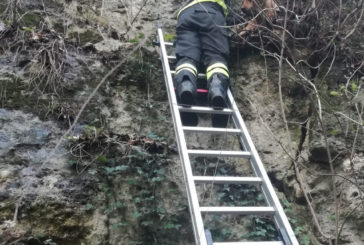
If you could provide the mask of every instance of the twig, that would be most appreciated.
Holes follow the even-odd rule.
[[[354,26],[344,38],[345,39],[349,38],[355,31],[361,22],[361,20],[363,16],[364,12],[363,1],[362,2],[360,15],[357,21]]]
[[[133,24],[140,14],[142,10],[146,5],[148,1],[149,0],[144,0],[143,4],[142,5],[139,9],[137,13],[133,18],[131,22],[130,22],[128,27],[125,33],[124,34],[124,35],[129,32]]]
[[[16,203],[15,205],[15,209],[13,219],[14,224],[18,223],[17,222],[17,219],[19,207],[19,203]]]
[[[345,86],[345,93],[347,97],[348,95],[348,91],[349,83],[354,76],[361,68],[364,64],[364,61],[362,61],[359,67],[356,69],[354,71],[350,76],[350,77],[347,78],[347,82]]]
[[[341,112],[334,112],[334,114],[340,115],[344,117],[354,123],[362,127],[363,129],[364,127],[364,125],[361,123],[353,119]]]
[[[285,9],[285,13],[283,30],[281,38],[281,51],[279,61],[278,79],[279,95],[281,111],[283,119],[283,123],[284,122],[287,135],[289,144],[291,142],[291,138],[285,113],[284,106],[282,91],[282,72],[283,68],[282,67],[283,61],[283,57],[286,45],[285,44],[285,36],[286,32],[285,32],[287,25],[287,19],[288,15],[287,8],[288,10],[289,1],[287,1],[287,5]]]
[[[133,25],[133,24],[140,14],[142,10],[146,5],[148,1],[149,0],[144,0],[143,4],[142,5],[139,9],[137,13],[134,17],[130,24],[130,26]]]
[[[331,154],[330,147],[326,130],[323,119],[319,119],[319,123],[321,127],[322,131],[322,135],[324,138],[325,143],[326,147],[326,151],[328,159],[330,170],[330,171],[332,175],[331,177],[332,187],[333,188],[332,193],[334,199],[335,211],[335,228],[336,226],[335,233],[335,239],[334,244],[337,245],[338,243],[339,222],[340,213],[339,212],[339,201],[337,197],[337,190],[335,181],[335,177],[336,173],[333,164],[333,160],[331,156]]]
[[[338,233],[338,239],[343,229],[345,224],[348,219],[355,211],[358,207],[362,206],[363,205],[358,205],[347,215],[346,215],[342,224]]]

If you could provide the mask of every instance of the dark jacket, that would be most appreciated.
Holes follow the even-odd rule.
[[[227,16],[226,17],[226,24],[230,26],[230,25],[234,25],[238,24],[242,22],[241,13],[241,12],[240,8],[234,8],[234,6],[232,6],[231,1],[232,0],[224,0],[225,5],[227,6],[228,12]],[[224,12],[222,8],[217,3],[212,0],[211,2],[207,1],[208,2],[201,2],[207,4],[212,4],[216,5],[216,7],[220,9]],[[183,6],[181,9],[185,8],[187,5],[194,1],[195,0],[187,0],[183,5]],[[234,9],[234,11],[230,11],[233,10]]]

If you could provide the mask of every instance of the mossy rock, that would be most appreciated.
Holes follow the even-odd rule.
[[[69,38],[74,38],[82,45],[86,44],[87,43],[94,43],[92,44],[99,42],[103,40],[103,37],[99,34],[90,30],[86,30],[86,31],[81,33],[79,32],[74,32],[69,34]]]
[[[6,202],[2,201],[1,207],[0,218],[2,221],[8,220],[12,220],[12,218],[14,214],[15,207],[14,200],[11,200],[10,202],[9,198]],[[1,195],[8,195],[4,193],[6,192],[2,192]]]

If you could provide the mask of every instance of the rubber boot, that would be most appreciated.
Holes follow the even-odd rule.
[[[197,89],[195,84],[189,80],[185,80],[178,84],[178,85],[176,89],[177,101],[183,106],[190,106],[195,104],[196,97],[197,93],[196,91]]]
[[[219,110],[223,109],[227,107],[227,90],[229,86],[229,79],[225,76],[221,74],[214,74],[211,79],[210,77],[209,84],[209,89],[208,98],[210,106],[217,110]],[[229,117],[228,115],[214,114],[212,116],[212,127],[226,128],[228,121]]]
[[[178,103],[183,106],[189,107],[195,104],[197,93],[196,81],[191,81],[188,76],[183,76],[183,79],[180,83],[177,79],[176,94]],[[190,112],[181,112],[180,114],[183,126],[196,126],[198,123],[198,117],[196,113]]]

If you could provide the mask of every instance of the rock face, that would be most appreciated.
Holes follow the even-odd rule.
[[[183,1],[146,1],[142,0],[112,1],[75,1],[54,0],[46,1],[22,1],[18,11],[35,10],[26,14],[20,23],[24,36],[16,36],[8,23],[0,21],[0,33],[6,33],[0,40],[3,48],[0,52],[0,205],[0,244],[193,244],[193,237],[183,179],[175,144],[173,127],[170,116],[158,54],[151,45],[154,35],[156,21],[163,21],[166,38],[174,39],[175,13]],[[315,104],[305,83],[288,65],[283,66],[281,96],[278,85],[278,63],[251,50],[243,50],[240,59],[232,58],[232,91],[258,150],[301,244],[327,244],[327,239],[314,228],[304,192],[314,208],[324,236],[334,238],[336,218],[340,231],[339,242],[349,244],[362,244],[364,240],[363,190],[364,180],[364,133],[361,126],[330,112],[334,106],[357,120],[355,112],[350,108],[345,108],[344,98],[339,103],[327,92],[336,84],[335,77],[327,77],[324,82],[330,86],[319,92],[325,100],[323,118],[324,128],[312,108]],[[254,224],[234,218],[219,219],[215,217],[206,217],[215,241],[251,239],[274,240],[277,235],[269,219],[249,218]],[[198,190],[204,203],[217,202],[226,205],[263,205],[257,189],[251,187],[225,186],[220,189],[201,186]],[[195,159],[192,163],[194,171],[200,174],[229,174],[250,175],[252,171],[246,162]],[[228,137],[188,135],[189,147],[200,150],[210,143],[223,149],[241,149],[238,140]],[[73,131],[67,135],[63,135],[75,119],[83,104],[106,73],[129,54],[128,60],[106,80],[85,109]],[[211,126],[210,117],[201,116],[200,126]],[[148,40],[134,54],[129,52],[144,40]],[[282,108],[286,114],[289,132],[282,118]],[[223,225],[228,223],[236,225],[227,228]],[[336,199],[333,190],[333,183],[336,188]],[[284,104],[280,104],[280,95]]]
[[[33,118],[29,115],[23,114],[17,111],[13,112],[2,109],[0,110],[1,120],[1,132],[0,153],[2,156],[7,154],[11,150],[20,146],[25,145],[31,147],[29,148],[44,145],[51,133],[51,129],[49,124],[43,124],[38,118]]]
[[[72,175],[67,166],[66,150],[62,148],[55,152],[52,158],[43,166],[44,160],[48,158],[55,144],[56,137],[61,132],[53,122],[42,122],[36,116],[18,111],[12,111],[1,109],[1,133],[1,176],[0,180],[1,184],[0,193],[2,211],[0,215],[2,221],[1,242],[6,243],[24,237],[31,229],[34,234],[45,237],[37,238],[32,236],[20,240],[24,241],[43,241],[50,238],[47,236],[62,237],[67,241],[71,242],[87,233],[86,224],[90,218],[79,211],[79,205],[89,197],[95,186],[90,180]]]

